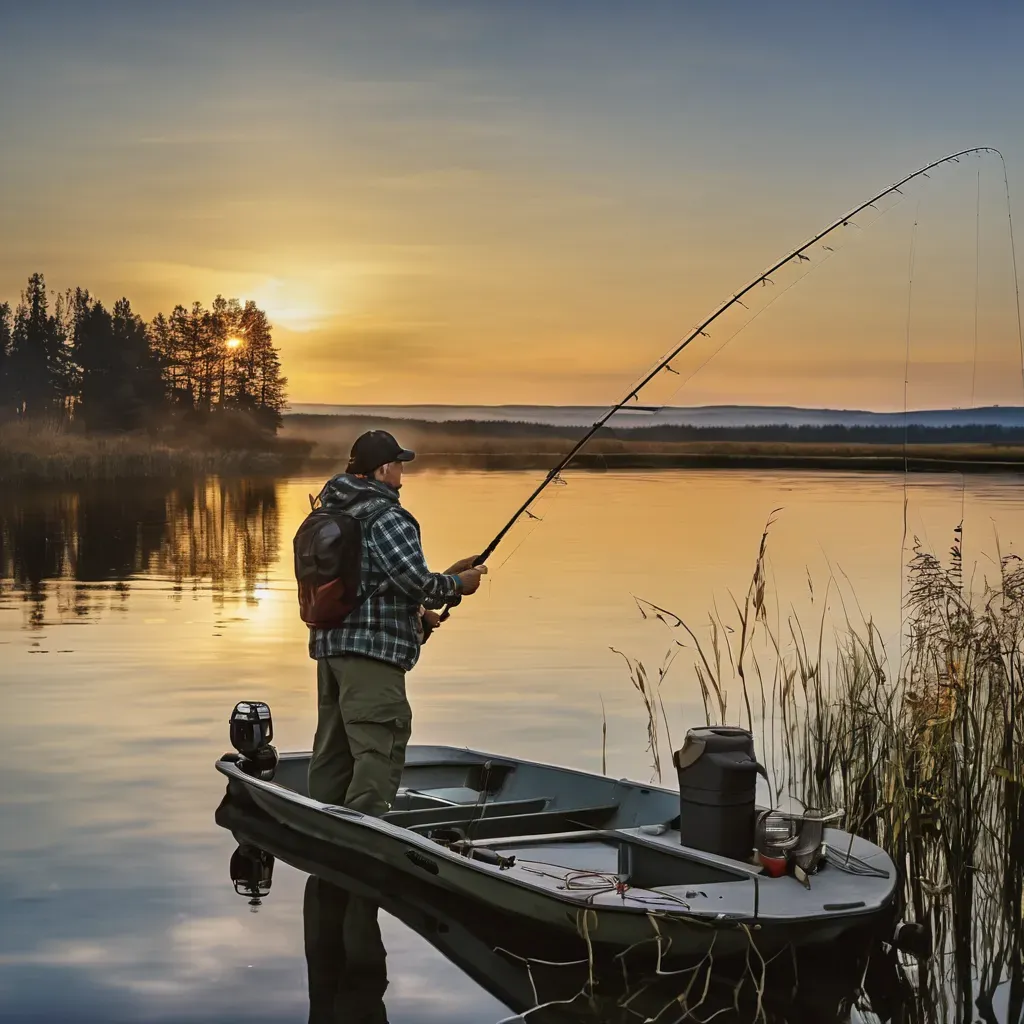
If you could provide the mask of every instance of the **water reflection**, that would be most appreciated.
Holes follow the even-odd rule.
[[[861,984],[867,970],[876,1020],[897,1019],[901,987],[895,964],[879,950],[868,965],[859,949],[832,947],[794,958],[779,955],[771,964],[704,960],[696,964],[657,962],[643,950],[624,951],[606,962],[589,957],[582,939],[576,948],[547,935],[525,921],[438,890],[280,826],[244,798],[226,795],[215,815],[219,824],[232,832],[241,845],[231,861],[236,890],[252,901],[254,892],[269,893],[268,864],[276,857],[310,874],[303,895],[304,945],[308,971],[309,1021],[318,1024],[382,1024],[386,1022],[387,958],[377,917],[381,908],[427,939],[443,955],[517,1014],[512,1020],[554,1024],[626,1024],[632,1022],[719,1021],[723,1024],[848,1021],[855,999],[865,1006],[870,996]],[[247,866],[252,873],[248,885],[239,876]]]
[[[316,875],[310,875],[306,882],[303,905],[304,945],[308,968],[309,1024],[387,1024],[387,1015],[383,997],[388,985],[386,954],[378,920],[379,906],[373,902]]]
[[[166,579],[178,594],[202,584],[217,598],[229,591],[242,591],[251,599],[258,582],[277,556],[279,547],[279,512],[273,480],[208,478],[168,485],[164,482],[109,483],[66,489],[7,490],[0,497],[0,577],[8,590],[24,599],[28,626],[41,627],[47,618],[48,597],[54,597],[59,618],[88,616],[102,600],[123,602],[129,591],[129,579],[142,575]]]
[[[6,784],[0,807],[0,1020],[219,1022],[233,1018],[241,1002],[251,1020],[303,1020],[307,1006],[300,877],[284,862],[256,914],[225,882],[230,837],[208,821],[222,784],[211,763],[226,748],[226,715],[237,700],[260,695],[275,707],[281,749],[304,749],[315,729],[315,680],[295,602],[289,539],[322,478],[7,489],[0,493],[0,769]],[[673,473],[576,474],[540,511],[545,519],[522,523],[494,564],[483,593],[433,638],[413,677],[416,742],[475,746],[531,759],[635,778],[650,778],[646,716],[611,645],[658,665],[665,651],[662,624],[641,621],[631,596],[636,593],[701,624],[714,604],[744,593],[766,516],[783,503],[771,540],[772,581],[782,606],[806,603],[809,576],[821,595],[833,565],[886,635],[898,633],[903,478],[881,475],[693,471]],[[406,899],[401,926],[389,905],[380,917],[391,978],[384,999],[395,1020],[480,1023],[503,1015],[484,988],[493,977],[525,1007],[532,996],[522,962],[496,958],[442,907],[417,909]],[[410,476],[403,498],[422,523],[429,562],[444,565],[486,541],[536,482],[536,473],[420,473]],[[986,573],[981,543],[1019,551],[1024,525],[1017,478],[969,477],[966,482],[966,542]],[[949,476],[910,482],[909,531],[942,552],[964,506],[960,479]],[[663,690],[674,736],[704,719],[690,657],[679,657]],[[973,920],[980,931],[995,900],[1007,922],[1021,920],[998,875],[972,864]],[[455,969],[436,951],[453,937],[480,953],[486,976]],[[1020,992],[994,991],[995,1020],[1020,1020]],[[554,969],[534,971],[545,996],[580,992]],[[1007,849],[1009,867],[1023,863],[1018,838]],[[1020,962],[1020,938],[1006,952]]]

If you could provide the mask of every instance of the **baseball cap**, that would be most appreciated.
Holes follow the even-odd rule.
[[[360,435],[352,445],[347,472],[359,474],[369,474],[384,464],[395,461],[408,462],[415,458],[415,453],[402,447],[391,433],[383,430],[371,430]]]

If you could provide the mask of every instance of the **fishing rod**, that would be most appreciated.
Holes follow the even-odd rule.
[[[680,342],[617,403],[608,409],[583,435],[570,450],[549,472],[486,547],[473,561],[474,566],[483,565],[523,514],[529,513],[530,508],[547,487],[554,482],[593,436],[618,412],[630,402],[638,398],[639,392],[670,364],[675,358],[697,338],[706,335],[707,328],[722,315],[735,305],[742,305],[742,299],[755,288],[769,281],[770,277],[791,262],[808,262],[806,250],[839,228],[849,226],[850,221],[861,212],[893,193],[902,194],[901,187],[931,170],[969,155],[993,154],[999,156],[1005,170],[1005,160],[997,148],[984,146],[961,150],[934,161],[905,176],[867,200],[859,204],[805,241],[752,280],[730,298],[721,304]],[[450,613],[450,608],[446,606],[441,615],[443,621]]]

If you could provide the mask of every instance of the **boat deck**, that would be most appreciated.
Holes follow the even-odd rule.
[[[874,911],[887,904],[893,891],[892,864],[880,848],[847,833],[825,829],[825,842],[833,848],[833,859],[812,876],[809,889],[790,875],[769,879],[758,863],[735,860],[681,845],[680,832],[666,827],[679,813],[679,795],[660,787],[451,748],[411,747],[401,787],[392,809],[379,820],[307,800],[306,791],[307,754],[283,754],[272,788],[297,793],[312,812],[327,812],[326,831],[345,830],[346,842],[380,829],[400,844],[395,853],[428,871],[440,870],[438,856],[497,875],[521,888],[594,908],[669,912],[699,919],[754,921],[768,917],[781,922]],[[845,866],[837,862],[851,854]]]

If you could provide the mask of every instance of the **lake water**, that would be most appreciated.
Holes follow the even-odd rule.
[[[0,499],[0,922],[0,1019],[14,1021],[300,1021],[309,1013],[303,934],[303,873],[279,863],[271,892],[255,913],[231,888],[228,860],[236,844],[212,817],[225,788],[212,763],[227,747],[227,714],[238,699],[266,699],[273,707],[278,749],[309,748],[315,717],[314,671],[296,609],[290,563],[290,538],[321,478],[145,483],[62,489],[7,488]],[[894,659],[900,647],[901,567],[916,537],[931,550],[946,552],[963,517],[965,555],[978,577],[995,572],[997,557],[1024,542],[1024,512],[1014,476],[911,476],[735,471],[571,474],[497,550],[486,583],[429,642],[410,680],[415,742],[449,743],[571,765],[616,776],[651,777],[645,715],[616,650],[658,665],[671,640],[664,624],[640,616],[634,596],[672,610],[701,630],[715,604],[727,619],[731,592],[743,600],[765,522],[777,508],[767,547],[772,606],[817,616],[828,600],[830,622],[847,613],[872,615]],[[482,548],[537,480],[534,473],[419,472],[408,475],[403,499],[422,524],[428,560],[437,569]],[[386,1005],[390,1021],[498,1021],[511,1010],[413,930],[385,912],[380,923],[388,956]],[[680,649],[661,690],[675,743],[704,716],[688,650]],[[607,719],[607,748],[602,752],[602,704]]]

